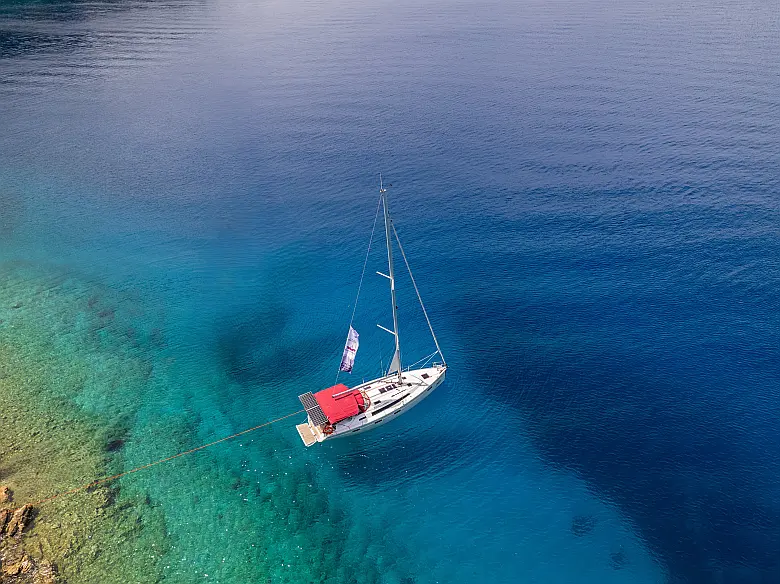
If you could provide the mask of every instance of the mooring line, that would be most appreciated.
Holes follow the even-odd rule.
[[[300,410],[295,412],[217,440],[165,458],[154,461],[114,475],[98,478],[91,482],[67,491],[61,492],[40,500],[30,504],[36,507],[65,496],[77,493],[140,471],[172,460],[204,449],[249,433],[283,420],[306,412],[304,410]]]

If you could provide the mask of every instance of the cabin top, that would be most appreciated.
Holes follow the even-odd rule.
[[[350,390],[345,384],[338,384],[313,394],[309,392],[298,397],[315,425],[334,424],[366,410],[367,405],[361,392],[357,389]]]
[[[344,384],[338,384],[314,394],[315,399],[330,423],[333,424],[345,419],[356,415],[365,409],[365,402],[363,396],[359,390],[355,389],[351,390]]]

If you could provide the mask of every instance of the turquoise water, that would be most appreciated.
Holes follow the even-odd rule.
[[[297,410],[297,394],[333,383],[374,213],[380,170],[391,184],[393,214],[451,370],[442,389],[394,423],[350,440],[304,450],[291,421],[121,480],[123,492],[144,493],[165,518],[164,551],[136,549],[139,574],[157,555],[166,581],[425,583],[494,582],[768,582],[778,578],[780,507],[778,439],[780,233],[778,20],[769,4],[730,1],[681,5],[663,0],[607,6],[596,2],[273,2],[170,0],[166,2],[12,2],[0,8],[0,255],[4,272],[38,287],[41,272],[75,280],[80,312],[103,314],[123,347],[132,342],[150,368],[148,379],[115,394],[87,384],[70,398],[85,411],[122,415],[127,432],[120,463],[127,469]],[[362,342],[352,382],[376,374],[391,345],[374,323],[388,323],[386,282],[369,275],[355,320]],[[433,351],[408,281],[401,281],[400,312],[405,357],[409,363]],[[69,336],[54,344],[57,352],[82,359]],[[379,247],[370,257],[369,274],[383,266]]]

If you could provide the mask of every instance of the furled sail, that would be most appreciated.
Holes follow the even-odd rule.
[[[389,375],[399,372],[401,368],[400,351],[396,350],[392,359],[389,367],[387,373]]]
[[[342,358],[340,366],[340,371],[349,373],[352,371],[356,355],[359,345],[359,335],[355,329],[350,326],[350,327]]]

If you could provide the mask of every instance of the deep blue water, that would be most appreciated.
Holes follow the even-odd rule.
[[[391,184],[392,210],[450,368],[446,384],[414,411],[364,437],[305,451],[291,424],[193,459],[176,471],[158,470],[126,479],[160,503],[172,538],[169,580],[243,582],[257,577],[242,550],[271,528],[269,515],[243,497],[230,500],[232,477],[278,469],[253,482],[266,490],[285,474],[319,489],[311,521],[334,523],[343,560],[332,558],[326,574],[294,563],[301,527],[291,514],[265,557],[293,565],[272,574],[274,581],[482,582],[746,584],[780,582],[780,18],[773,2],[565,1],[290,2],[233,0],[115,2],[5,2],[0,11],[0,255],[6,267],[26,263],[113,288],[136,300],[138,327],[162,331],[167,341],[155,365],[154,391],[140,397],[134,438],[128,442],[127,466],[171,452],[161,418],[184,411],[193,445],[295,410],[298,392],[330,385],[336,371],[375,207],[380,170]],[[385,280],[368,276],[356,320],[362,343],[353,379],[377,373],[384,336],[373,324],[388,320]],[[407,362],[432,351],[407,281],[401,283],[401,325]],[[188,492],[201,479],[218,493],[207,503],[193,503]],[[241,527],[216,537],[211,527],[225,515]],[[329,547],[333,543],[313,535],[303,545]],[[368,270],[382,269],[379,248]],[[276,498],[278,506],[293,510],[297,502]]]

